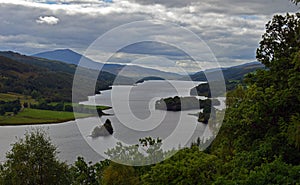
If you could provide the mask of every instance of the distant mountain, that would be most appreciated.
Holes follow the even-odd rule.
[[[211,69],[204,71],[206,72],[201,71],[190,76],[191,79],[197,81],[207,81],[206,74],[209,78],[211,80],[209,81],[214,83],[214,96],[223,96],[224,94],[223,90],[222,88],[224,84],[220,79],[220,71],[221,73],[222,71],[225,82],[226,87],[226,91],[230,91],[236,88],[237,86],[238,85],[242,83],[241,81],[245,76],[247,74],[255,71],[259,69],[265,69],[264,65],[258,62],[250,62],[252,63],[248,63],[236,66],[226,68],[216,69]],[[211,97],[210,85],[206,83],[205,84],[201,84],[191,89],[190,93],[193,95],[204,96]]]
[[[41,58],[45,58],[51,60],[56,60],[71,64],[73,64],[77,65],[79,62],[82,56],[79,54],[69,49],[59,49],[61,50],[48,51],[32,55],[33,56]]]
[[[236,66],[226,68],[222,68],[218,69],[219,68],[213,69],[209,69],[205,71],[201,71],[194,74],[190,75],[190,78],[195,81],[207,81],[206,76],[207,75],[208,75],[213,78],[210,80],[216,80],[217,75],[214,74],[216,74],[220,72],[220,69],[222,72],[225,80],[242,80],[245,75],[258,69],[264,69],[265,67],[264,65],[259,62],[251,62],[249,63],[243,64]]]
[[[139,81],[141,79],[149,77],[154,77],[171,80],[177,79],[181,79],[182,77],[183,76],[176,73],[166,72],[154,69],[142,67],[135,65],[130,65],[110,64],[105,64],[102,70],[108,72],[113,73],[111,74],[119,75],[131,78],[135,80],[135,81]]]
[[[140,66],[132,65],[109,64],[105,64],[103,67],[103,63],[96,62],[84,56],[69,49],[61,49],[59,50],[49,51],[35,54],[32,56],[44,58],[50,60],[55,60],[64,62],[70,64],[78,65],[81,59],[85,62],[80,63],[81,66],[87,68],[94,69],[98,69],[102,68],[101,71],[105,71],[111,73],[115,75],[119,75],[132,78],[135,80],[139,80],[146,77],[150,76],[154,76],[166,79],[177,79],[182,78],[182,76],[176,73],[166,72],[154,69],[141,67]]]
[[[42,58],[44,58],[50,60],[54,60],[64,62],[64,63],[78,65],[80,61],[80,60],[85,61],[82,63],[82,67],[96,69],[103,66],[103,64],[101,63],[96,62],[84,56],[69,49],[58,49],[60,50],[48,51],[44,52],[35,54],[31,56]]]

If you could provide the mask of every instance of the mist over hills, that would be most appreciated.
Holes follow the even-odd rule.
[[[176,73],[167,72],[149,68],[142,67],[135,65],[108,64],[107,63],[105,64],[91,60],[91,59],[69,49],[58,49],[60,50],[48,51],[44,52],[35,54],[31,56],[42,58],[44,58],[50,60],[55,60],[64,62],[68,64],[72,64],[79,65],[86,68],[99,70],[111,73],[115,75],[119,75],[132,78],[136,81],[149,76],[155,76],[166,79],[177,79],[182,78],[182,76]]]
[[[263,69],[264,65],[258,62],[252,62],[236,66],[219,68],[213,69],[209,69],[205,71],[200,71],[190,75],[190,77],[185,77],[175,73],[166,72],[158,70],[142,67],[135,65],[108,64],[99,63],[92,60],[84,56],[69,49],[58,49],[60,50],[48,51],[44,52],[35,54],[32,56],[53,60],[61,61],[70,64],[78,65],[81,59],[83,62],[79,64],[83,67],[94,69],[101,69],[101,71],[105,71],[111,73],[115,75],[119,75],[131,78],[136,81],[153,76],[164,79],[177,79],[186,80],[203,81],[207,81],[206,76],[204,75],[214,76],[218,71],[222,70],[225,80],[241,80],[245,74],[255,71],[257,69]]]

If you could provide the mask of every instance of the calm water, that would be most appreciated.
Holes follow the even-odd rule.
[[[40,127],[45,129],[49,134],[53,143],[58,147],[59,152],[59,158],[70,163],[76,160],[77,156],[83,156],[87,159],[93,161],[97,161],[102,159],[97,153],[92,150],[81,135],[79,131],[75,121],[71,121],[64,123],[60,124],[46,125],[48,126],[43,125],[33,126],[10,126],[0,127],[0,161],[3,161],[5,158],[5,153],[11,149],[10,143],[17,141],[16,137],[23,137],[24,133],[28,130],[30,131],[33,128]]]
[[[147,81],[136,86],[113,86],[112,90],[103,91],[100,95],[89,97],[89,101],[83,102],[83,104],[102,105],[112,106],[114,108],[105,112],[113,115],[98,118],[96,117],[81,119],[60,124],[56,124],[43,126],[34,126],[44,128],[49,134],[53,142],[58,148],[60,152],[59,156],[61,159],[71,163],[79,156],[83,156],[89,161],[99,161],[106,150],[115,146],[116,142],[120,141],[126,144],[136,144],[140,138],[149,136],[163,138],[163,147],[165,150],[180,146],[188,145],[198,137],[207,137],[211,135],[211,129],[206,125],[197,122],[197,117],[189,114],[199,113],[199,110],[193,110],[178,112],[155,110],[155,101],[163,97],[176,96],[190,96],[190,89],[200,83],[198,82],[170,81]],[[11,127],[0,127],[0,160],[3,161],[6,153],[10,148],[10,144],[16,141],[16,137],[22,137],[26,130],[31,130],[32,126],[13,126]],[[110,119],[114,129],[114,136],[104,137],[93,139],[89,136],[95,127],[102,124],[106,119]],[[224,103],[219,107],[224,107]]]

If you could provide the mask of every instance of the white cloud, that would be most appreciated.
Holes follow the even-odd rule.
[[[51,16],[41,16],[35,21],[40,24],[44,24],[53,25],[58,24],[59,20],[57,17]]]

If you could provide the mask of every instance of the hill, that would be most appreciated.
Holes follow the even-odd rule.
[[[0,79],[1,77],[0,85],[2,93],[13,92],[32,96],[35,98],[42,98],[48,101],[63,101],[72,102],[72,91],[73,79],[76,69],[76,65],[67,64],[62,62],[32,57],[9,51],[10,52],[0,52]],[[100,90],[109,89],[113,83],[116,76],[107,72],[101,72],[97,80],[95,93]],[[91,77],[98,73],[97,71],[81,68],[80,78],[85,82],[84,84],[88,85],[92,81]],[[128,83],[134,83],[131,79],[120,77],[121,81]],[[82,94],[83,98],[92,94]]]
[[[45,58],[45,59],[61,61],[66,63],[78,65],[78,64],[80,60],[83,56],[69,49],[58,49],[60,50],[48,51],[44,52],[31,55],[39,58]],[[89,60],[92,62],[93,62],[92,60],[88,59]]]
[[[103,68],[100,70],[111,73],[115,75],[119,75],[127,77],[134,78],[136,81],[142,78],[144,78],[150,76],[154,76],[166,79],[178,79],[182,77],[181,75],[174,73],[161,71],[159,70],[132,65],[109,64],[105,64],[94,61],[89,58],[84,56],[69,49],[59,49],[61,50],[48,51],[40,53],[35,54],[32,56],[37,57],[39,57],[44,58],[50,60],[55,60],[64,62],[68,64],[73,64],[78,65],[81,59],[85,62],[79,64],[81,65],[80,66],[91,69],[96,69]]]
[[[0,89],[1,93],[12,92],[22,94],[29,95],[35,98],[42,98],[46,99],[50,101],[56,101],[60,100],[65,101],[70,101],[72,86],[72,75],[67,73],[59,72],[55,72],[36,66],[28,64],[21,63],[11,59],[1,56],[0,57],[0,79],[1,77],[0,85]]]
[[[262,64],[258,62],[251,62],[249,63],[248,63],[236,66],[226,68],[214,69],[209,69],[205,71],[201,71],[194,74],[190,75],[190,78],[195,81],[207,81],[205,74],[210,76],[214,76],[214,72],[216,74],[220,72],[221,69],[224,76],[224,79],[229,81],[234,80],[239,80],[243,79],[244,76],[249,73],[252,72],[256,71],[258,69],[262,69],[266,67]],[[214,80],[218,80],[216,79],[211,79]]]
[[[0,54],[0,56],[5,56],[3,57],[9,58],[15,61],[17,61],[24,64],[28,64],[46,69],[51,71],[60,72],[70,73],[72,74],[74,73],[76,69],[76,65],[72,65],[64,63],[59,61],[55,61],[41,58],[34,57],[23,55],[19,53],[10,51],[1,51]]]

